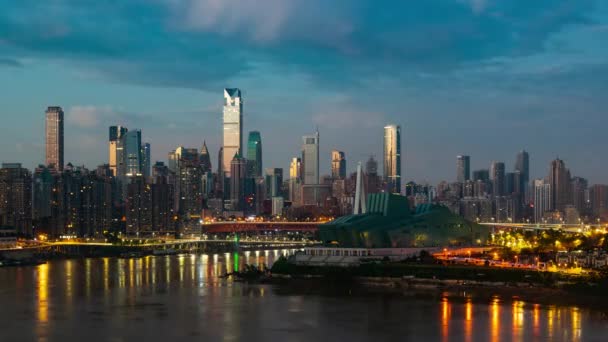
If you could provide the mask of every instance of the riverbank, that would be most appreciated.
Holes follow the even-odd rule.
[[[351,267],[301,266],[290,263],[284,258],[273,264],[271,282],[280,286],[281,291],[293,291],[310,294],[366,294],[419,295],[458,298],[468,297],[483,300],[490,300],[497,298],[504,300],[523,301],[540,304],[553,305],[583,305],[604,311],[608,310],[608,295],[606,291],[608,280],[600,275],[575,276],[551,272],[503,269],[485,267],[414,263],[389,263],[365,264]]]

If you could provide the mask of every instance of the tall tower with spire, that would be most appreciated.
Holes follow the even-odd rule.
[[[222,162],[223,160],[222,170],[229,178],[231,169],[231,163],[235,154],[242,155],[243,111],[243,103],[241,95],[241,90],[237,88],[224,88],[224,95],[223,118],[223,151]]]

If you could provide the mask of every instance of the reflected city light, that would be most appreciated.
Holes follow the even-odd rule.
[[[512,305],[512,336],[519,339],[523,336],[524,314],[524,307],[525,303],[522,301],[514,301]]]
[[[552,338],[554,333],[554,326],[555,312],[555,308],[556,307],[552,306],[548,308],[547,317],[547,333],[549,338]]]
[[[72,260],[66,260],[65,266],[66,272],[66,278],[65,276],[66,282],[66,299],[68,302],[72,300],[73,293],[73,289],[72,284],[73,284],[72,277],[72,270],[74,261]]]
[[[537,336],[540,330],[540,305],[538,304],[534,304],[533,307],[533,313],[532,311],[533,317],[533,326],[534,334]]]
[[[109,264],[109,258],[105,257],[102,261],[103,261],[103,284],[104,294],[107,294],[109,290],[110,286]]]
[[[500,340],[500,301],[498,297],[494,297],[490,305],[490,313],[491,317],[490,326],[490,331],[491,341],[495,342]]]
[[[37,310],[37,317],[39,322],[44,323],[48,322],[48,311],[49,307],[48,298],[49,282],[48,284],[49,268],[50,268],[48,263],[44,263],[46,264],[39,265],[37,269],[38,271],[37,295],[38,299]]]
[[[582,335],[581,326],[581,314],[579,309],[575,307],[574,307],[570,309],[571,315],[571,328],[572,336],[573,340],[580,340]]]
[[[448,341],[450,336],[449,337],[449,332],[450,310],[450,304],[447,297],[443,297],[445,298],[442,298],[441,307],[441,335],[443,339],[443,340]]]
[[[465,319],[464,324],[465,324],[464,328],[465,340],[468,341],[472,341],[473,335],[473,304],[470,298],[467,300],[465,304]]]

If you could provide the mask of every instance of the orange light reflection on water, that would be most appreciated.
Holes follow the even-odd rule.
[[[465,304],[465,322],[464,320],[465,327],[464,325],[465,341],[468,341],[466,342],[472,341],[473,336],[473,305],[471,299],[467,299],[467,300]]]
[[[449,333],[449,324],[451,317],[451,311],[450,304],[447,297],[443,297],[445,298],[442,298],[441,311],[441,332],[442,340],[447,341],[449,341],[450,338]]]
[[[499,298],[495,297],[492,301],[490,305],[490,313],[491,317],[490,324],[490,331],[491,341],[496,342],[500,341],[500,302]]]

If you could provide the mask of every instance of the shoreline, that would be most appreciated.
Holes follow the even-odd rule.
[[[273,274],[266,283],[278,286],[279,292],[312,295],[388,295],[406,297],[434,298],[439,299],[445,298],[464,302],[468,300],[486,302],[497,300],[502,303],[509,302],[521,301],[531,304],[565,306],[579,306],[603,312],[608,314],[608,297],[595,296],[569,292],[563,289],[538,285],[528,286],[515,286],[498,282],[493,284],[483,284],[460,280],[448,280],[411,278],[365,277],[355,277],[351,279],[334,280],[321,276],[310,275],[290,277],[280,274]]]

